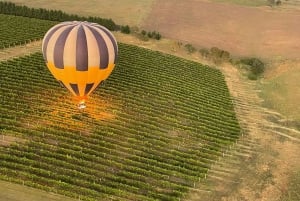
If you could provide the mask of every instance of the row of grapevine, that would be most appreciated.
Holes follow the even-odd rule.
[[[36,19],[16,16],[0,14],[0,49],[7,48],[12,46],[21,45],[32,42],[33,41],[42,39],[44,35],[53,25],[57,24],[57,22]]]

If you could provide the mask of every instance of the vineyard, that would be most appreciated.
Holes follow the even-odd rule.
[[[6,48],[11,46],[20,45],[28,43],[32,41],[41,39],[47,30],[57,23],[58,22],[55,22],[30,18],[16,16],[6,15],[0,14],[0,49]]]
[[[119,44],[120,54],[116,68],[107,82],[97,89],[87,103],[87,109],[83,112],[77,110],[76,103],[68,91],[56,82],[45,66],[41,52],[0,63],[0,135],[5,143],[0,144],[0,175],[1,179],[18,183],[84,200],[178,200],[206,176],[207,171],[225,149],[239,137],[240,131],[231,100],[223,75],[218,70],[176,57],[124,44]]]

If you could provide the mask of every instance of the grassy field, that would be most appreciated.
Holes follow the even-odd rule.
[[[0,99],[1,103],[1,133],[4,137],[11,136],[27,140],[23,143],[14,143],[1,147],[0,156],[2,162],[0,166],[2,179],[12,181],[78,198],[100,200],[116,199],[121,200],[155,200],[177,200],[204,177],[210,166],[227,147],[239,137],[240,129],[235,116],[226,84],[220,71],[189,61],[132,46],[120,44],[120,56],[118,64],[107,84],[97,91],[87,104],[88,108],[85,112],[78,111],[67,91],[59,86],[46,69],[40,53],[1,63]]]
[[[264,97],[266,106],[270,107],[277,110],[281,113],[285,115],[289,119],[294,119],[300,122],[300,115],[299,111],[297,107],[295,109],[295,106],[300,98],[300,93],[298,93],[300,88],[299,78],[300,76],[300,71],[292,73],[289,72],[281,75],[277,78],[275,78],[267,82],[263,86],[263,91],[262,96]]]
[[[34,0],[10,0],[19,5],[26,5],[30,7],[52,9],[59,10],[63,10],[64,12],[86,16],[96,16],[104,18],[109,18],[113,19],[117,23],[123,25],[138,26],[150,12],[151,6],[154,0],[116,0],[112,1],[108,0],[91,0],[87,1],[71,0],[51,0],[53,1],[46,0],[42,0],[38,1]]]
[[[287,193],[283,196],[282,195],[281,201],[296,201],[300,200],[300,191],[299,193],[300,185],[300,170],[296,171],[298,172],[294,172],[291,176],[290,181],[289,187],[288,185]]]
[[[28,187],[21,185],[8,182],[0,181],[0,200],[7,201],[58,201],[74,201],[76,200],[67,197],[51,193],[46,193],[42,191]]]
[[[298,103],[299,98],[300,100],[300,95],[299,91],[300,87],[299,79],[300,75],[300,64],[298,60],[292,61],[294,60],[288,60],[284,61],[274,62],[274,64],[268,68],[265,74],[265,78],[261,85],[262,89],[261,95],[265,101],[265,106],[272,108],[278,111],[284,115],[288,119],[292,121],[296,121],[300,122],[300,107],[295,107]]]

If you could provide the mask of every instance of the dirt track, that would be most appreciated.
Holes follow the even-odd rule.
[[[142,27],[148,30],[156,30],[166,37],[191,43],[199,47],[205,47],[209,48],[215,46],[229,51],[235,55],[251,55],[261,57],[267,57],[282,56],[286,58],[294,58],[299,57],[300,41],[300,13],[295,11],[285,11],[268,7],[250,7],[197,0],[187,0],[183,1],[175,0],[166,0],[162,1],[157,1],[153,5],[152,10]]]
[[[21,56],[33,53],[41,50],[42,41],[40,40],[36,40],[38,41],[35,41],[25,45],[10,47],[12,48],[1,49],[0,52],[0,61],[5,60],[12,59],[12,58]]]

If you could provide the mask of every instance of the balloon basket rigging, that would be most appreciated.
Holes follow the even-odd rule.
[[[85,109],[86,107],[85,101],[83,100],[79,102],[78,105],[78,109],[81,110]]]

